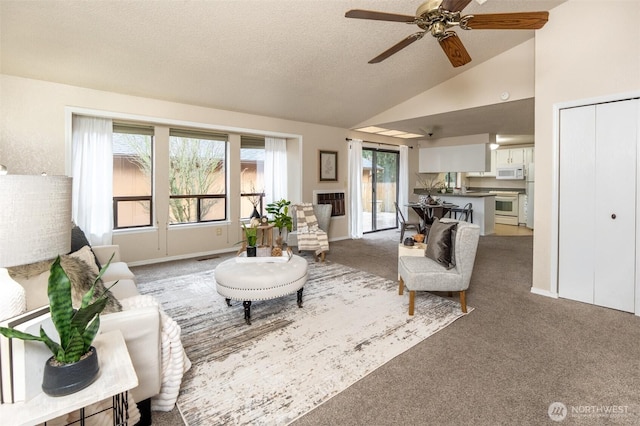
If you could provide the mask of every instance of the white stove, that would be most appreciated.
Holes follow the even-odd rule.
[[[518,197],[519,193],[515,191],[490,191],[491,194],[496,194],[495,201],[495,223],[513,225],[518,226]]]

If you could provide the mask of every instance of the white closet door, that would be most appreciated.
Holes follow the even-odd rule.
[[[595,209],[597,197],[594,191],[596,179],[595,174],[595,105],[561,110],[560,115],[560,150],[559,157],[560,169],[559,192],[560,199],[559,214],[558,292],[560,297],[593,304],[594,282],[594,268],[596,253],[596,242],[593,230],[595,226]]]
[[[635,296],[636,223],[636,190],[637,100],[629,100],[598,105],[596,109],[596,164],[595,173],[596,181],[594,194],[597,199],[595,206],[595,232],[596,242],[594,304],[630,312],[634,312]]]
[[[630,312],[634,312],[636,285],[635,273],[636,269],[637,163],[639,100],[630,100],[561,110],[560,116],[560,176],[558,286],[559,296],[584,302]]]

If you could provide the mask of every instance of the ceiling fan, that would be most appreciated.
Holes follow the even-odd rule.
[[[548,12],[499,13],[470,15],[462,16],[461,12],[472,0],[428,0],[418,7],[415,16],[356,9],[346,12],[345,17],[350,18],[400,22],[418,25],[423,31],[412,34],[374,58],[368,63],[379,63],[429,33],[436,38],[453,66],[458,67],[470,62],[471,58],[462,42],[454,31],[448,30],[456,25],[465,30],[478,29],[541,29],[548,20]]]

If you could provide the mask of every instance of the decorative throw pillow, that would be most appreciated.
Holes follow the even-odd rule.
[[[90,269],[92,273],[96,276],[99,274],[99,270],[94,260],[94,254],[89,246],[84,246],[76,251],[69,254],[69,256],[79,259],[84,261]]]
[[[71,282],[73,306],[76,308],[80,306],[82,298],[86,292],[90,289],[97,275],[85,261],[76,257],[68,255],[61,256],[61,265]],[[122,310],[121,305],[111,292],[107,291],[102,280],[97,280],[94,290],[94,297],[91,301],[95,300],[98,296],[106,292],[107,302],[106,306],[102,313],[107,313],[118,312]]]
[[[456,226],[458,222],[441,222],[436,218],[430,228],[425,256],[433,260],[448,269],[452,269],[455,265],[452,261],[451,253],[452,251],[452,241],[451,232]]]
[[[28,289],[28,295],[35,295],[27,297],[27,306],[34,306],[34,303],[43,306],[48,304],[47,290],[49,273],[50,268],[53,261],[49,260],[26,265],[23,265],[7,268],[12,278]],[[70,255],[61,255],[61,266],[71,281],[72,301],[74,308],[78,308],[84,295],[90,288],[97,275],[85,261]],[[121,312],[122,308],[118,300],[104,286],[102,280],[98,280],[94,292],[94,298],[107,291],[107,297],[108,301],[103,313]]]
[[[455,226],[451,231],[451,261],[450,263],[454,268],[456,265],[455,250],[456,246],[457,230],[458,232],[457,226]]]
[[[76,252],[85,246],[91,247],[89,242],[84,232],[81,228],[74,224],[72,228],[71,239],[71,253]],[[92,251],[94,261],[99,271],[102,267],[95,254]]]

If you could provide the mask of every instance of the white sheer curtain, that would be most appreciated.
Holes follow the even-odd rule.
[[[409,186],[408,182],[409,166],[408,147],[401,145],[399,148],[399,159],[400,163],[399,165],[398,194],[398,206],[405,218],[408,218],[408,208],[406,205],[409,200]]]
[[[279,200],[288,198],[287,189],[287,155],[286,140],[281,138],[265,137],[265,144],[264,181],[265,199],[265,203],[268,204]]]
[[[112,119],[78,116],[74,116],[72,124],[72,217],[74,221],[84,232],[92,245],[112,244],[113,214],[113,162],[112,139]]]
[[[348,144],[349,150],[348,172],[349,176],[348,186],[349,194],[349,226],[350,238],[355,239],[362,238],[363,234],[362,211],[363,211],[362,204],[362,140],[356,139],[351,139]]]

